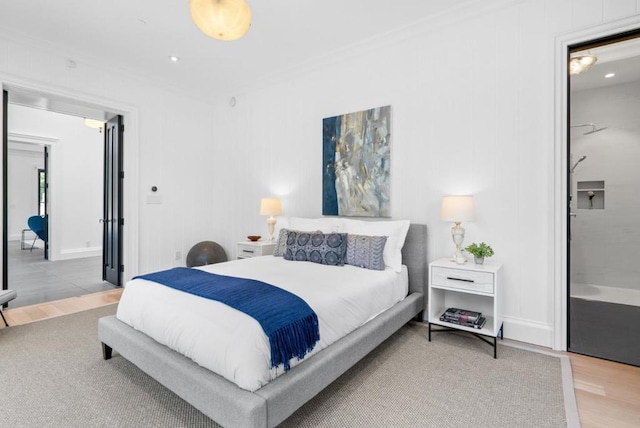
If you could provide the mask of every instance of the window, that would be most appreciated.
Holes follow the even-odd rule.
[[[46,177],[44,169],[38,169],[38,215],[45,217],[46,212]]]

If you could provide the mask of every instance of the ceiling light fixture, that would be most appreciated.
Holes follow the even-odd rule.
[[[180,61],[180,58],[177,56],[169,56],[169,58],[172,62],[176,62]]]
[[[576,75],[588,70],[592,66],[597,62],[597,56],[590,54],[585,55],[581,55],[577,56],[571,58],[569,62],[569,71],[571,75]]]
[[[615,76],[615,73],[608,73],[603,77],[607,78],[611,78]]]
[[[245,0],[190,0],[190,8],[192,19],[198,28],[210,37],[227,41],[239,39],[248,31],[251,24],[251,9]]]
[[[84,124],[89,127],[99,129],[100,133],[105,124],[104,121],[103,121],[87,118],[84,119]]]

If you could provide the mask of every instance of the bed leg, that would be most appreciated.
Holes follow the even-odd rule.
[[[108,360],[111,359],[112,355],[112,348],[105,344],[106,343],[101,343],[102,347],[103,358],[104,360]]]
[[[423,315],[424,311],[421,311],[416,315],[415,320],[415,321],[419,322],[423,322]]]

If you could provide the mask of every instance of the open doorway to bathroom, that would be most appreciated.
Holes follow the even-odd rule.
[[[568,170],[568,250],[569,254],[568,351],[640,366],[640,250],[640,199],[637,195],[640,183],[640,119],[640,30],[570,47]]]

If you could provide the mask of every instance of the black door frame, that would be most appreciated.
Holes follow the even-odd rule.
[[[48,191],[49,183],[48,179],[49,169],[49,148],[46,144],[44,147],[44,176],[45,180],[44,187],[44,206],[45,228],[45,235],[47,238],[44,244],[44,256],[45,260],[49,260],[49,232],[48,209]]]
[[[7,127],[8,119],[8,92],[3,89],[2,110],[2,119],[3,123],[2,132],[2,179],[3,183],[2,187],[3,197],[3,223],[2,227],[3,253],[2,288],[4,290],[8,289],[8,209],[7,205],[8,181],[8,162],[7,158],[8,152],[8,131]],[[6,307],[7,303],[3,306]]]

